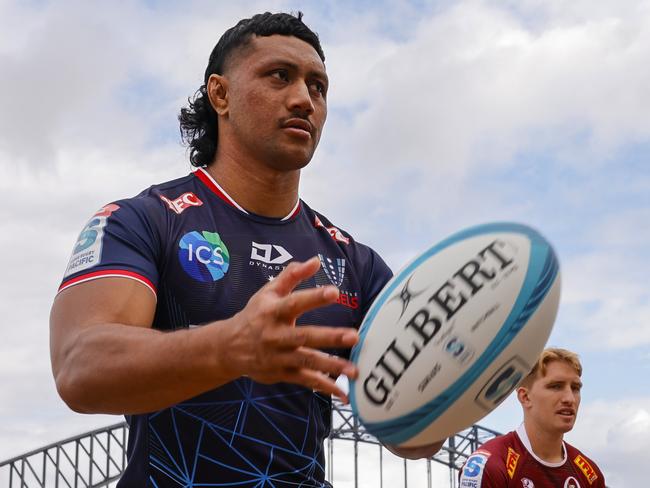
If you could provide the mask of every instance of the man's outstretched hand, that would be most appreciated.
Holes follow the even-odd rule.
[[[223,367],[231,371],[233,376],[247,375],[257,382],[268,384],[280,382],[294,383],[328,394],[333,394],[348,403],[347,395],[335,384],[335,378],[342,374],[354,379],[358,373],[356,368],[350,361],[330,355],[319,350],[327,348],[349,348],[358,342],[358,334],[355,328],[306,325],[296,326],[296,320],[305,312],[335,303],[339,294],[338,289],[333,286],[296,290],[297,285],[317,272],[320,266],[319,258],[315,257],[303,263],[292,262],[274,279],[253,295],[244,309],[228,321],[228,331],[222,337],[222,343],[218,345]]]

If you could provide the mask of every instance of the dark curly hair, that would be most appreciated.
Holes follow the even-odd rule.
[[[317,34],[307,27],[302,20],[303,15],[301,11],[295,15],[284,13],[278,13],[274,14],[267,12],[262,14],[258,14],[248,19],[243,19],[224,33],[210,54],[208,65],[205,71],[204,82],[192,97],[188,99],[189,106],[182,108],[178,117],[180,124],[181,139],[189,149],[191,164],[198,167],[208,165],[213,161],[218,142],[217,115],[209,101],[206,88],[208,80],[211,74],[223,74],[224,65],[234,51],[250,42],[253,35],[260,36],[270,36],[276,34],[296,37],[308,43],[315,49],[323,62],[325,57]]]

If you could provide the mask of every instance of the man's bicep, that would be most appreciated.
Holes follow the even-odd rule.
[[[62,291],[55,298],[50,317],[50,341],[53,366],[55,370],[66,350],[76,339],[79,334],[88,328],[100,324],[120,324],[141,327],[151,327],[155,311],[156,299],[150,288],[136,280],[126,278],[108,277],[77,284]]]

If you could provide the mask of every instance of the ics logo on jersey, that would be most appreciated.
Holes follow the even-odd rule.
[[[226,274],[229,268],[230,256],[227,248],[218,233],[206,231],[199,232],[194,231],[186,234],[179,240],[179,260],[183,268],[189,276],[196,280],[204,282],[218,281]]]

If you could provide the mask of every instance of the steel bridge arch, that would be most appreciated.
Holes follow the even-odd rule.
[[[0,486],[10,488],[80,488],[95,488],[115,486],[126,465],[126,449],[128,437],[128,427],[125,421],[59,441],[16,457],[0,462]],[[383,457],[384,449],[374,436],[368,433],[353,414],[350,407],[334,400],[332,411],[332,430],[326,442],[326,479],[334,480],[336,460],[334,454],[334,443],[343,441],[352,442],[354,455],[353,466],[355,488],[359,487],[359,444],[373,444],[378,446],[380,488],[383,488]],[[471,453],[488,440],[498,435],[496,431],[477,425],[473,426],[449,438],[441,450],[427,461],[427,487],[432,488],[431,467],[433,461],[449,468],[450,487],[456,487],[456,473]],[[404,487],[408,488],[407,471],[407,461],[403,460]]]

